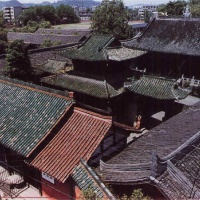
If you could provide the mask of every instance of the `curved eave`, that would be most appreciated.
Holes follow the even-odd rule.
[[[152,95],[150,94],[138,92],[132,90],[131,86],[129,87],[130,86],[126,86],[125,89],[130,92],[134,93],[134,94],[143,96],[155,99],[162,100],[178,100],[185,99],[191,92],[190,90],[186,91],[180,90],[178,91],[181,91],[182,94],[180,95],[175,94],[175,90],[174,89],[170,90],[172,91],[170,95],[166,96],[163,96],[159,95],[159,93],[153,95],[152,93]]]

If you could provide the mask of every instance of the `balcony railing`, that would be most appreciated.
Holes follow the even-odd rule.
[[[23,191],[28,187],[25,181],[22,173],[8,165],[2,162],[0,162],[0,190],[1,190],[12,198],[15,197],[16,197]]]

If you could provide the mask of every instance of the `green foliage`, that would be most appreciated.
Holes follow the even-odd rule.
[[[88,6],[86,9],[86,13],[90,13],[91,11],[91,10]]]
[[[13,29],[13,31],[18,32],[22,32],[33,33],[39,29],[40,28],[51,28],[51,26],[50,22],[46,21],[42,21],[38,23],[35,21],[28,21],[27,25],[22,27],[22,28]]]
[[[173,1],[168,1],[170,2],[166,4],[166,10],[168,15],[181,16],[183,15],[183,11],[185,6],[187,5],[186,1],[176,0],[178,1],[171,2]]]
[[[3,28],[0,27],[0,40],[7,42],[7,30]]]
[[[58,17],[56,13],[56,11],[54,7],[50,5],[46,5],[44,6],[33,6],[28,8],[30,9],[27,9],[19,15],[18,19],[22,24],[26,26],[27,25],[29,21],[41,22],[42,21],[48,21],[52,24],[56,24],[55,23],[58,19]]]
[[[149,196],[145,196],[142,191],[142,189],[137,189],[133,190],[133,191],[130,197],[129,197],[125,194],[119,199],[121,200],[152,200]]]
[[[200,0],[189,0],[189,4],[192,5],[199,5],[200,4]]]
[[[5,52],[6,46],[7,48],[7,43],[5,41],[1,40],[0,41],[0,54],[4,54]]]
[[[167,11],[166,4],[161,4],[157,7],[157,11],[162,13],[166,13]]]
[[[4,11],[0,10],[0,28],[4,28],[6,23],[6,19],[3,18],[3,12]]]
[[[135,9],[128,9],[128,14],[130,19],[133,20],[138,20],[139,19],[138,14],[138,10],[140,9],[137,8]]]
[[[6,53],[5,52],[5,50],[7,46],[7,31],[4,27],[4,22],[5,22],[3,18],[3,13],[4,12],[0,11],[0,54]]]
[[[176,16],[182,16],[183,14],[183,12],[184,8],[187,4],[185,0],[178,0],[176,1],[170,1],[165,5],[166,4],[161,4],[157,9],[157,11],[163,13],[167,13],[167,15]]]
[[[44,40],[43,44],[41,44],[40,48],[50,47],[53,46],[59,45],[62,43],[59,41],[53,42],[52,43],[50,39],[45,39],[47,40]]]
[[[165,5],[166,4],[161,4],[157,9],[158,12],[162,12],[163,13],[167,12],[168,15],[180,16],[184,15],[183,14],[184,7],[186,6],[187,2],[191,8],[191,11],[192,17],[200,17],[200,0],[189,0],[188,2],[179,0],[178,1],[174,1],[174,2],[171,1]]]
[[[120,0],[110,0],[112,1],[107,0],[103,0],[101,4],[95,11],[92,17],[92,21],[91,26],[92,30],[96,33],[105,34],[109,34],[113,35],[117,38],[120,39],[124,39],[131,38],[133,34],[132,28],[128,24],[129,17],[128,13],[128,9],[124,6],[124,3]]]
[[[146,10],[144,12],[144,19],[145,23],[149,23],[150,22],[152,17],[153,17],[153,13]]]
[[[41,21],[39,25],[39,28],[51,28],[51,23],[48,21]]]
[[[38,23],[43,21],[47,21],[50,22],[51,25],[54,25],[60,23],[64,20],[68,23],[73,23],[80,22],[80,20],[76,15],[74,12],[73,8],[67,5],[65,5],[61,4],[61,5],[55,8],[55,7],[51,5],[39,6],[34,6],[30,7],[23,12],[22,13],[18,18],[19,21],[25,26],[27,25],[29,21],[34,21]]]
[[[81,199],[86,200],[96,200],[96,194],[93,190],[92,187],[87,188],[89,189],[83,190],[83,198]]]
[[[35,14],[35,10],[34,7],[29,7],[29,8],[24,10],[24,12],[23,12],[18,16],[18,20],[24,25],[26,26],[29,21],[34,21],[38,22],[39,21],[39,17],[38,19],[36,12]]]
[[[135,189],[129,199],[130,200],[150,200],[152,199],[148,196],[145,196],[142,191],[142,189]]]
[[[192,17],[200,17],[200,4],[195,4],[191,5],[191,11]]]
[[[32,69],[30,63],[30,62],[26,48],[24,42],[21,40],[15,40],[15,41],[9,44],[7,50],[6,55],[6,59],[7,63],[4,69],[4,75],[9,77],[11,78],[15,78],[27,81],[28,80],[31,78],[32,73]]]
[[[57,8],[56,6],[56,12],[59,19],[59,22],[62,23],[76,23],[80,22],[80,18],[76,15],[73,9],[73,8],[68,5],[61,4],[61,6],[60,4]]]

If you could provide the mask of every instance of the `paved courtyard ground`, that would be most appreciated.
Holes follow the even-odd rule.
[[[91,21],[86,21],[84,22],[72,24],[65,24],[53,26],[55,29],[90,29],[91,23]],[[135,24],[144,23],[144,21],[130,21],[129,23],[130,25]]]

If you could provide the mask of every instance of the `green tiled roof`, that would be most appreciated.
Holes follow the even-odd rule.
[[[130,83],[125,83],[125,85],[124,87],[129,91],[133,92],[133,93],[141,95],[158,99],[168,100],[171,99],[184,99],[191,91],[192,90],[184,89],[182,88],[177,85],[176,81],[172,79],[168,79],[163,77],[159,77],[147,75],[143,75],[139,80],[136,80]]]
[[[79,188],[83,191],[89,189],[91,189],[96,193],[97,197],[102,198],[103,198],[104,194],[103,193],[99,187],[95,182],[91,176],[92,175],[89,175],[85,167],[81,164],[79,164],[74,170],[72,176],[72,177],[76,183]]]
[[[27,84],[23,85],[19,81],[17,85],[11,81],[13,80],[7,81],[0,79],[0,139],[0,143],[11,149],[15,151],[19,154],[27,157],[48,134],[53,127],[60,119],[65,112],[67,107],[72,103],[65,98],[54,94],[34,88],[28,87]]]
[[[43,78],[41,81],[46,84],[60,87],[67,90],[81,93],[85,94],[99,98],[108,98],[108,96],[111,98],[119,95],[124,92],[123,88],[117,90],[113,87],[104,81],[102,80],[98,80],[90,78],[83,77],[74,75],[66,74],[58,74],[60,75],[56,75]]]
[[[78,49],[74,50],[65,50],[62,52],[61,53],[62,56],[72,59],[86,60],[89,61],[102,61],[107,60],[107,57],[104,51],[104,48],[108,46],[114,39],[114,37],[110,35],[91,35],[86,42],[81,45]]]

